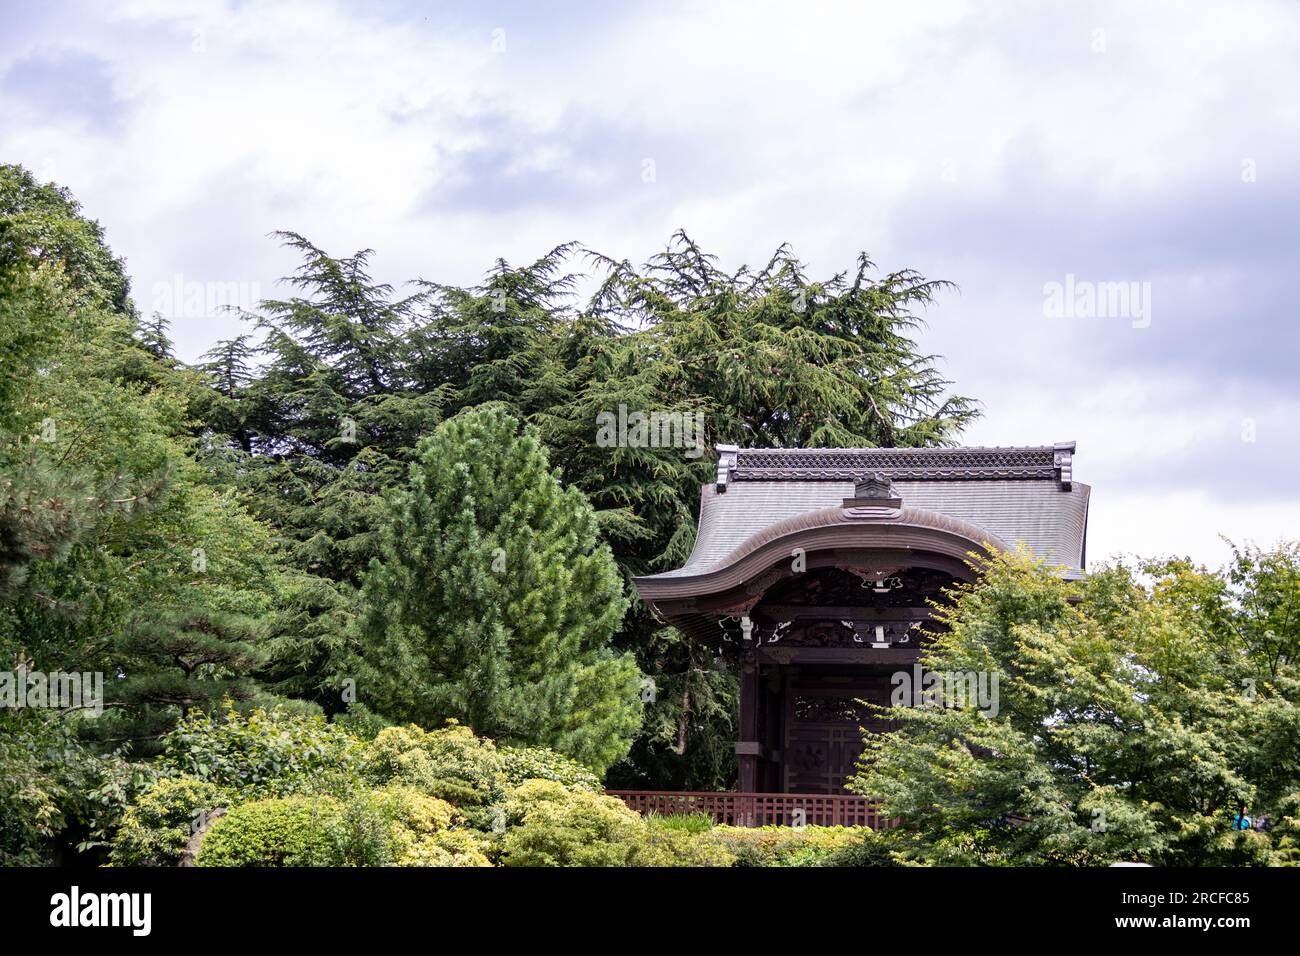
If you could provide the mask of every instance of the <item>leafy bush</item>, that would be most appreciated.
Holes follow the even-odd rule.
[[[818,864],[833,867],[884,867],[901,865],[894,855],[895,836],[900,832],[895,830],[877,831],[862,829],[857,838],[834,850]]]
[[[471,830],[459,829],[438,832],[425,837],[410,846],[397,861],[398,866],[442,867],[489,867],[493,865],[488,857],[484,838]]]
[[[151,765],[128,762],[119,754],[98,755],[77,736],[88,721],[61,711],[0,708],[0,866],[34,866],[66,861],[68,854],[107,847],[129,804],[157,777]]]
[[[693,833],[703,833],[713,829],[714,825],[711,815],[704,812],[696,812],[688,814],[673,814],[663,815],[656,813],[650,813],[645,818],[646,823],[652,827],[660,829],[682,831]]]
[[[727,867],[736,865],[736,857],[729,847],[709,839],[700,832],[669,827],[665,828],[647,824],[640,845],[632,858],[631,865],[646,867]]]
[[[50,719],[46,714],[28,710],[8,710],[0,707],[0,811],[0,866],[34,866],[48,862],[49,842],[67,827],[81,782],[80,768],[87,758],[63,722]]]
[[[383,729],[365,750],[362,767],[366,779],[375,784],[395,783],[416,788],[458,806],[486,805],[506,789],[502,758],[491,740],[476,737],[470,729],[450,720],[446,727],[429,733],[413,725]]]
[[[737,866],[814,866],[831,865],[837,854],[873,837],[871,832],[862,828],[809,826],[800,828],[777,826],[750,828],[718,826],[702,838],[711,841],[731,854]]]
[[[334,716],[332,722],[363,742],[370,742],[385,728],[391,726],[391,722],[376,714],[360,703],[351,703],[347,710]]]
[[[639,816],[617,799],[582,790],[570,790],[552,781],[532,780],[515,789],[505,803],[505,816],[508,827],[502,846],[502,862],[508,866],[585,866],[614,867],[631,865],[646,828]]]
[[[356,785],[364,746],[342,728],[328,723],[323,717],[293,715],[277,710],[256,709],[244,714],[230,708],[223,717],[200,714],[185,718],[165,739],[162,767],[173,775],[196,777],[214,783],[240,797],[285,796],[299,794],[347,792]]]
[[[506,831],[501,847],[501,861],[508,866],[730,866],[734,858],[726,848],[687,831],[649,825],[618,799],[580,789],[569,789],[553,781],[531,780],[512,791],[504,805]]]
[[[75,847],[79,851],[110,849],[130,807],[139,802],[147,791],[156,785],[160,778],[156,763],[129,761],[119,752],[95,758],[87,777],[84,839]]]
[[[354,865],[451,865],[451,845],[443,846],[437,839],[462,817],[450,803],[408,787],[394,787],[356,795],[348,803],[340,830],[348,836],[375,834],[366,842],[355,840],[340,841],[343,859]],[[429,852],[434,846],[449,862],[431,862],[442,857]]]
[[[1232,830],[1238,805],[1279,822],[1285,815],[1284,800],[1300,783],[1300,673],[1295,666],[1300,639],[1293,599],[1300,595],[1300,549],[1285,545],[1271,552],[1238,552],[1231,575],[1213,574],[1182,559],[1102,566],[1077,583],[1061,579],[1057,570],[1025,553],[998,555],[982,563],[979,583],[957,587],[952,605],[939,612],[945,626],[927,646],[922,663],[928,672],[989,675],[1003,703],[1001,707],[893,707],[889,732],[871,735],[849,788],[881,800],[883,812],[903,823],[889,845],[902,858],[928,865],[1102,866],[1122,860],[1169,866],[1265,865],[1281,836]]]
[[[545,748],[501,748],[499,752],[502,760],[504,776],[508,787],[514,788],[531,779],[540,779],[560,783],[568,787],[577,787],[593,791],[601,790],[601,780],[595,773],[574,759]]]
[[[461,816],[449,803],[404,786],[371,791],[358,790],[345,799],[301,796],[267,799],[237,806],[215,823],[202,843],[197,862],[204,866],[491,866],[482,839],[471,831],[450,829]]]
[[[206,867],[281,866],[327,866],[341,864],[337,835],[344,809],[340,801],[332,797],[312,796],[294,796],[254,801],[233,807],[227,814],[215,822],[204,838],[197,857],[197,865]]]
[[[225,798],[220,788],[209,782],[189,777],[160,779],[139,797],[133,806],[126,810],[121,825],[113,839],[109,859],[113,866],[172,866],[178,863],[196,824],[204,814],[225,805]]]

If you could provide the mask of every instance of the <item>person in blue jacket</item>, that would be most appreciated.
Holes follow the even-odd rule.
[[[1234,820],[1233,830],[1249,830],[1252,826],[1252,822],[1250,818],[1247,814],[1247,806],[1244,802],[1239,805],[1239,810]]]

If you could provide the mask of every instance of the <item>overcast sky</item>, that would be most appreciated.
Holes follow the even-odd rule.
[[[0,2],[0,157],[70,187],[127,262],[139,308],[172,314],[179,353],[190,360],[238,328],[191,297],[269,297],[293,262],[266,233],[294,229],[336,255],[371,246],[380,279],[473,283],[496,256],[521,263],[570,238],[616,256],[645,260],[680,226],[731,268],[761,261],[787,240],[818,278],[847,268],[862,249],[886,270],[908,267],[959,285],[932,308],[921,341],[963,393],[982,399],[986,416],[965,434],[967,444],[1044,444],[1076,438],[1075,479],[1094,485],[1088,555],[1182,553],[1216,565],[1227,552],[1218,535],[1265,544],[1300,535],[1297,282],[1300,254],[1300,3],[907,3],[834,5],[518,3]]]

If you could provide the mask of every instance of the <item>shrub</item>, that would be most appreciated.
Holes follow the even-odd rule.
[[[360,703],[351,703],[347,710],[332,717],[332,723],[342,728],[352,736],[363,742],[370,742],[385,728],[392,724]]]
[[[900,832],[896,830],[880,831],[862,829],[857,838],[834,850],[819,865],[838,867],[858,867],[897,866],[899,863],[892,852],[897,843],[895,837]]]
[[[372,791],[355,791],[346,799],[302,796],[262,800],[238,806],[216,822],[204,840],[198,857],[201,866],[490,866],[481,838],[470,831],[449,829],[459,820],[459,812],[447,802],[410,788],[396,787]]]
[[[102,845],[104,832],[115,825],[134,786],[129,778],[140,776],[139,765],[128,765],[117,757],[100,758],[77,739],[77,722],[66,718],[62,712],[0,708],[0,867],[45,865],[57,860],[60,849],[77,833],[86,833],[90,845]]]
[[[695,812],[687,814],[673,814],[663,815],[656,813],[650,813],[645,818],[646,823],[653,828],[681,831],[692,833],[703,833],[713,829],[714,825],[711,815],[704,812]]]
[[[780,826],[749,828],[718,826],[702,838],[713,842],[733,855],[736,866],[815,866],[830,865],[836,854],[871,838],[870,831],[863,828],[810,826],[799,828]]]
[[[552,781],[532,780],[515,789],[505,803],[505,819],[509,826],[502,844],[502,862],[508,866],[631,866],[646,829],[639,816],[617,799],[583,790],[570,790]]]
[[[328,723],[323,717],[291,715],[281,711],[254,710],[242,714],[231,708],[224,716],[196,715],[186,718],[165,738],[162,767],[171,774],[196,777],[214,783],[240,797],[284,796],[299,794],[347,792],[356,786],[363,745],[340,727]]]
[[[503,806],[507,828],[501,844],[501,861],[508,866],[730,866],[734,858],[727,848],[683,829],[649,825],[617,799],[582,789],[569,789],[553,781],[531,780],[512,791]]]
[[[545,748],[502,748],[500,752],[505,780],[508,787],[514,788],[531,779],[541,779],[593,791],[601,790],[601,780],[595,773],[574,759]]]
[[[341,864],[337,835],[344,809],[340,801],[332,797],[312,796],[294,796],[261,800],[236,806],[215,822],[204,838],[196,860],[198,866],[264,866],[327,866]]]
[[[328,819],[326,826],[334,843],[335,865],[361,866],[411,865],[403,862],[415,849],[449,829],[461,816],[448,802],[407,787],[394,787],[373,791],[357,791],[344,801],[340,813]]]
[[[123,816],[121,825],[113,839],[109,856],[109,864],[117,866],[174,866],[179,862],[196,824],[209,812],[226,804],[221,789],[209,782],[190,777],[160,779],[139,797]]]
[[[487,854],[484,838],[471,830],[458,829],[442,831],[425,837],[409,847],[398,860],[397,866],[444,867],[488,867],[493,866]]]
[[[647,823],[640,845],[632,858],[631,865],[647,867],[727,867],[735,865],[736,857],[728,847],[716,841],[710,840],[699,831],[669,827],[665,828]]]
[[[413,725],[383,729],[366,749],[362,764],[364,778],[376,784],[394,783],[414,787],[458,806],[486,805],[506,789],[502,758],[491,740],[476,737],[470,729],[449,720],[447,727],[429,733]]]

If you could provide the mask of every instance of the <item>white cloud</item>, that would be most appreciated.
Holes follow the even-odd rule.
[[[887,270],[907,266],[960,283],[962,294],[943,296],[921,345],[945,353],[959,390],[984,399],[989,416],[966,436],[973,442],[1024,443],[1079,439],[1078,479],[1095,484],[1092,554],[1124,549],[1220,554],[1214,534],[1255,535],[1272,518],[1294,537],[1300,499],[1278,480],[1267,505],[1223,500],[1216,462],[1283,474],[1297,396],[1277,373],[1251,375],[1296,348],[1292,304],[1276,271],[1296,233],[1283,202],[1300,160],[1300,13],[1283,4],[979,4],[867,5],[647,4],[594,11],[545,6],[424,10],[411,5],[135,1],[41,12],[0,39],[0,156],[32,166],[72,188],[130,264],[142,308],[154,283],[183,278],[273,286],[294,264],[264,236],[275,228],[295,229],[338,254],[373,246],[379,278],[473,282],[496,256],[522,262],[569,238],[636,260],[652,253],[681,225],[732,266],[761,259],[788,239],[819,276],[848,267],[863,248]],[[119,111],[116,125],[86,126],[84,114],[36,107],[8,77],[17,62],[70,50],[104,62]],[[1043,319],[1041,285],[1072,271],[1095,280],[1156,277],[1158,295],[1153,329]],[[228,320],[184,321],[174,332],[185,358],[235,330]],[[1220,234],[1195,216],[1209,197],[1238,215]],[[1260,423],[1255,446],[1232,440],[1246,417]],[[1240,183],[1243,159],[1257,162],[1259,183]],[[1174,463],[1177,487],[1148,499]],[[655,182],[642,181],[644,159],[655,160]],[[1186,466],[1204,460],[1207,478]]]

